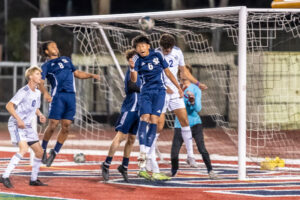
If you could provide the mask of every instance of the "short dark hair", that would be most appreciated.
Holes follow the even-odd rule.
[[[164,33],[166,34],[162,34],[159,41],[160,46],[165,49],[173,48],[175,45],[175,39],[172,35],[168,34]]]
[[[125,53],[125,55],[128,62],[130,58],[131,58],[136,54],[138,53],[134,50],[136,49],[128,49]]]
[[[47,42],[43,42],[41,46],[41,54],[44,56],[49,56],[45,53],[45,49],[46,51],[48,49],[48,45],[51,43],[57,43],[53,41],[45,41]]]
[[[143,35],[141,35],[134,37],[132,40],[132,47],[135,48],[136,48],[137,44],[140,43],[145,43],[150,45],[150,41],[147,36]]]

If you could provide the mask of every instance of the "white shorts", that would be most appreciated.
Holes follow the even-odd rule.
[[[185,104],[183,98],[181,98],[180,99],[179,94],[175,93],[176,94],[170,94],[166,93],[165,102],[162,112],[162,113],[166,113],[167,109],[169,110],[167,111],[172,111],[178,109],[185,108]]]
[[[32,125],[26,125],[26,127],[25,129],[21,129],[17,126],[16,122],[8,122],[8,128],[10,135],[12,144],[16,145],[21,141],[31,142],[35,141],[39,141],[38,135],[36,131],[30,126]]]

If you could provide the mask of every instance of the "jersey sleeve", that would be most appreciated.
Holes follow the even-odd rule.
[[[72,61],[68,56],[67,58],[70,63],[72,73],[73,72],[77,70],[77,68],[73,65]]]
[[[131,59],[133,59],[134,65],[134,70],[137,71],[139,70],[139,59],[138,55],[136,55]]]
[[[24,87],[19,90],[18,91],[13,97],[10,101],[11,102],[16,105],[19,105],[22,100],[27,96],[27,92],[29,88],[25,87]]]
[[[48,62],[45,63],[41,66],[42,72],[41,71],[42,79],[45,80],[48,72]]]
[[[167,62],[164,58],[163,54],[160,52],[155,51],[157,52],[157,55],[159,59],[163,69],[165,69],[169,67],[168,63]]]
[[[39,109],[41,105],[41,92],[39,90],[39,93],[37,101],[37,108]]]
[[[179,66],[185,66],[185,63],[183,54],[181,50],[182,49],[178,49],[178,54],[179,62]]]
[[[197,112],[200,112],[202,108],[201,99],[202,95],[202,91],[196,86],[195,89],[195,105],[194,105]]]

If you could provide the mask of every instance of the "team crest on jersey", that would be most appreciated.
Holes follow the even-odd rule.
[[[65,63],[68,63],[67,59],[63,59],[61,60]]]
[[[51,63],[51,66],[54,66],[55,64],[56,63]]]
[[[176,60],[178,60],[178,56],[176,54],[175,59]]]
[[[159,60],[156,56],[153,60],[153,62],[156,66],[157,65],[159,64]]]
[[[33,108],[36,104],[36,100],[33,100],[32,102],[32,106]]]
[[[143,66],[146,64],[143,62],[140,64]]]

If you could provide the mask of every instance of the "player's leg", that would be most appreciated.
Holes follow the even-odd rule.
[[[61,122],[61,128],[59,132],[57,141],[54,147],[54,149],[51,149],[49,153],[49,156],[46,162],[47,167],[49,167],[53,164],[52,163],[56,156],[59,152],[61,148],[66,140],[68,136],[70,127],[72,123],[72,121],[67,119],[62,119]]]
[[[140,120],[138,129],[138,133],[140,148],[140,154],[138,158],[138,164],[142,171],[146,171],[143,169],[145,168],[146,160],[146,148],[147,132],[147,128],[150,117],[150,114],[143,114],[140,118]]]
[[[165,122],[165,114],[166,110],[165,112],[163,108],[163,112],[160,116],[157,124],[157,130],[156,137],[158,138],[160,134],[163,129]],[[161,153],[160,152],[159,148],[158,147],[156,142],[155,151],[156,155],[159,157],[160,161],[163,161],[164,159]]]
[[[212,167],[210,157],[208,152],[205,146],[203,134],[203,129],[202,124],[197,124],[191,128],[193,136],[193,137],[195,140],[198,150],[202,156],[202,158],[205,164],[209,175],[211,179],[216,179],[217,177],[214,172]]]
[[[171,166],[172,164],[171,172],[172,176],[175,176],[179,167],[179,154],[183,141],[182,135],[181,132],[182,131],[181,128],[175,128],[174,130],[174,134],[172,143],[171,152]]]
[[[108,155],[105,160],[102,164],[101,169],[102,167],[102,176],[105,182],[109,180],[109,168],[116,150],[117,150],[118,146],[119,147],[121,142],[125,140],[126,135],[123,133],[119,131],[118,131],[113,140],[111,145],[110,146],[109,150]]]
[[[19,152],[16,153],[11,159],[2,176],[2,180],[1,181],[5,187],[10,188],[14,187],[13,186],[10,181],[9,177],[11,173],[15,168],[28,150],[28,146],[27,142],[23,137],[21,132],[20,139],[20,140],[18,143],[19,148]]]
[[[46,164],[47,160],[47,155],[46,151],[48,143],[52,136],[55,130],[59,123],[62,118],[65,108],[65,103],[64,105],[63,99],[60,93],[57,93],[53,98],[51,104],[50,103],[49,119],[49,123],[44,133],[44,135],[42,143],[42,147],[44,150],[42,161],[43,164]]]
[[[197,162],[196,164],[195,157],[193,151],[193,146],[192,135],[188,120],[188,118],[186,108],[181,108],[173,110],[175,115],[176,115],[181,125],[181,132],[183,139],[184,140],[188,156],[187,160],[188,164],[192,167],[197,167]]]
[[[136,129],[135,134],[129,133],[127,139],[124,149],[124,151],[122,163],[119,167],[118,165],[118,170],[122,175],[125,181],[128,182],[129,182],[128,177],[128,168],[130,155],[135,141],[136,135],[135,135],[137,130]]]
[[[44,164],[46,164],[47,158],[47,153],[46,151],[48,143],[52,136],[59,123],[59,120],[51,119],[49,119],[49,121],[48,126],[47,126],[45,131],[44,134],[42,142],[42,147],[44,151],[43,153],[42,162]]]
[[[38,140],[35,141],[29,142],[28,143],[28,144],[31,148],[33,151],[35,155],[35,158],[33,159],[32,170],[31,176],[30,180],[29,185],[34,186],[47,186],[47,184],[42,183],[38,178],[38,174],[39,172],[42,159],[43,153],[44,152]]]

